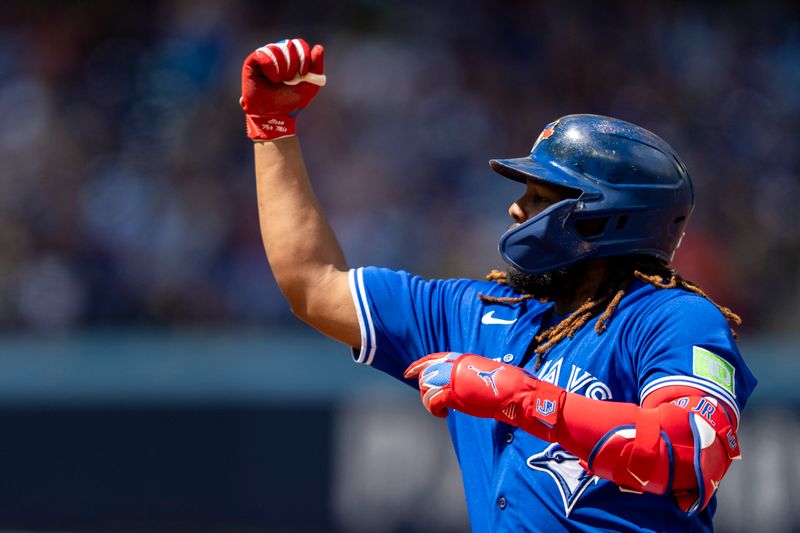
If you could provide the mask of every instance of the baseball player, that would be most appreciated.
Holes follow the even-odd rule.
[[[653,133],[621,120],[593,115],[567,115],[544,127],[527,158],[490,160],[490,166],[502,176],[520,182],[526,190],[508,209],[515,224],[499,238],[499,251],[508,266],[507,272],[492,271],[487,280],[425,280],[405,272],[372,267],[350,269],[310,185],[294,130],[295,118],[325,83],[322,48],[294,38],[257,49],[244,60],[242,105],[246,114],[248,136],[254,140],[261,232],[271,268],[294,313],[322,332],[352,347],[353,359],[419,388],[425,409],[446,419],[461,469],[473,531],[711,531],[716,491],[732,460],[740,458],[737,430],[741,412],[756,382],[737,349],[731,324],[740,324],[739,318],[668,267],[693,208],[694,197],[689,174],[673,149]]]

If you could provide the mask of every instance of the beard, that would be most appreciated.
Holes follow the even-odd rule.
[[[556,301],[572,297],[585,275],[585,261],[561,268],[537,274],[527,274],[511,266],[507,271],[506,283],[510,287],[519,292],[531,295],[535,298]]]

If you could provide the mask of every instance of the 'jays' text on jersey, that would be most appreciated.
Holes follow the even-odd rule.
[[[472,529],[479,532],[499,531],[711,531],[716,499],[703,511],[687,518],[668,495],[622,493],[616,484],[586,473],[573,454],[554,443],[546,442],[512,426],[490,419],[476,418],[451,410],[447,422],[461,470]],[[552,347],[536,375],[540,379],[593,399],[640,404],[652,392],[664,386],[684,385],[703,390],[733,406],[737,418],[756,382],[740,355],[724,317],[708,299],[677,289],[659,289],[635,280],[600,336],[594,331],[595,318],[572,337]],[[350,285],[361,330],[361,348],[353,352],[354,359],[403,380],[403,372],[410,363],[427,354],[448,351],[474,353],[533,370],[535,358],[528,353],[537,332],[558,322],[551,305],[530,299],[514,304],[490,304],[479,301],[479,293],[492,296],[514,296],[512,289],[496,283],[467,280],[425,280],[404,272],[369,267],[350,270]],[[417,387],[417,380],[405,382]]]

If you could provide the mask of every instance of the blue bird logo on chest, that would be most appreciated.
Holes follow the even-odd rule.
[[[564,506],[565,516],[569,515],[575,504],[592,482],[597,483],[600,478],[590,474],[580,465],[578,457],[565,450],[558,443],[553,443],[540,453],[535,454],[528,458],[527,464],[530,468],[549,474],[555,481],[561,495]]]

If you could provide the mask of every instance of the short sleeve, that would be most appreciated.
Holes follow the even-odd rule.
[[[365,267],[350,270],[350,287],[361,331],[361,348],[352,352],[356,363],[366,364],[383,371],[398,379],[402,379],[403,371],[414,361],[426,354],[443,351],[459,351],[464,337],[463,316],[469,315],[471,307],[478,302],[477,291],[473,286],[481,282],[463,279],[441,280],[426,280],[405,272],[373,267]]]
[[[727,321],[713,303],[702,297],[681,291],[657,291],[661,294],[654,309],[643,317],[636,328],[632,347],[637,371],[640,404],[651,393],[663,387],[678,385],[694,387],[725,401],[734,408],[738,424],[740,412],[758,382],[748,368],[739,351]]]

